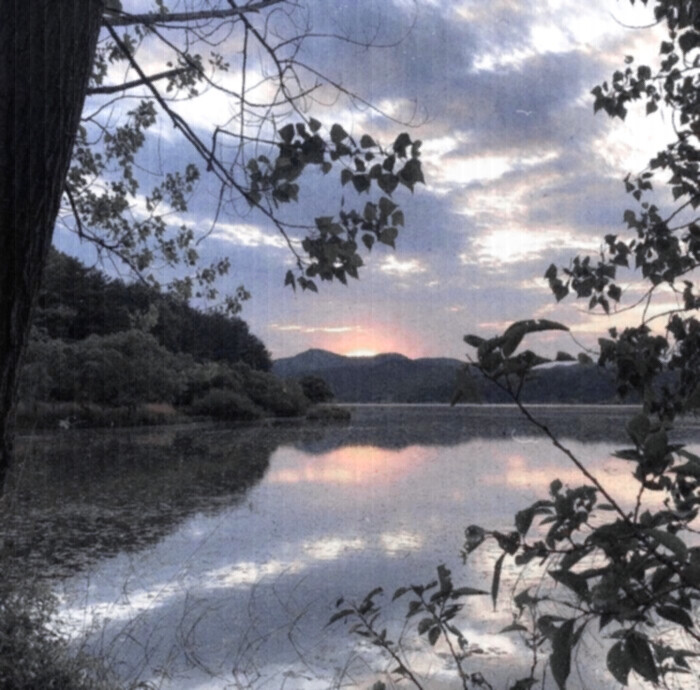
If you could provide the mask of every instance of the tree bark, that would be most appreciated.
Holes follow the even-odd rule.
[[[21,359],[29,334],[32,305],[38,290],[58,211],[92,66],[102,15],[102,0],[7,0],[0,13],[0,493],[4,486],[12,454],[11,423]]]

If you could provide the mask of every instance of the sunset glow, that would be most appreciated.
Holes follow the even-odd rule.
[[[345,356],[352,357],[371,357],[377,355],[378,353],[377,351],[370,349],[356,349],[358,350],[353,350],[343,353]]]

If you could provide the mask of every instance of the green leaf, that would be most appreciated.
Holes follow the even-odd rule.
[[[365,174],[355,174],[352,178],[353,185],[358,193],[362,193],[370,189],[371,183],[369,177]]]
[[[387,194],[392,194],[395,190],[399,183],[399,178],[395,175],[391,173],[385,173],[378,177],[377,182],[378,186]]]
[[[419,182],[423,183],[425,182],[420,161],[417,159],[409,159],[399,173],[398,176],[400,181],[413,191],[415,184]]]
[[[569,675],[571,667],[571,651],[573,643],[573,632],[575,621],[574,619],[568,619],[556,629],[552,639],[552,651],[550,657],[550,665],[553,676],[560,690],[565,690],[566,686],[566,681]]]
[[[395,227],[390,227],[385,229],[380,233],[378,238],[381,243],[394,247],[395,245],[395,240],[398,235],[398,231]]]
[[[399,134],[393,145],[394,151],[402,158],[406,157],[406,151],[407,147],[411,145],[411,140],[409,135],[406,132]]]
[[[530,527],[535,514],[535,509],[531,507],[520,511],[515,516],[515,526],[518,532],[523,536],[526,534]]]
[[[475,335],[470,334],[464,336],[464,342],[473,347],[477,348],[487,341],[482,337]]]
[[[634,461],[638,462],[641,458],[639,452],[635,449],[621,449],[615,451],[612,455],[617,458],[625,460]]]
[[[608,652],[606,660],[607,667],[613,677],[620,683],[626,686],[628,681],[628,676],[631,669],[631,661],[623,641],[620,640],[613,645]]]
[[[587,580],[580,575],[569,570],[556,570],[550,572],[550,576],[556,581],[575,592],[578,597],[582,599],[586,599],[589,593]]]
[[[286,286],[290,285],[295,291],[296,287],[296,283],[294,275],[292,271],[288,270],[285,277],[284,285]]]
[[[382,196],[379,200],[378,205],[382,216],[387,217],[393,213],[399,206],[390,199],[386,197]]]
[[[428,635],[429,642],[431,646],[434,646],[439,638],[440,634],[440,627],[436,626],[431,628]]]
[[[434,621],[432,617],[427,617],[420,620],[417,629],[419,635],[423,635],[434,625]]]
[[[626,640],[626,647],[630,660],[632,669],[645,679],[655,684],[658,682],[658,672],[648,640],[640,634],[632,634]]]
[[[342,126],[338,124],[332,125],[330,133],[332,142],[337,145],[349,136]]]
[[[496,607],[500,583],[501,572],[503,563],[506,553],[503,553],[498,559],[495,564],[491,588],[491,595],[494,611]]]
[[[341,171],[341,185],[345,185],[349,182],[353,180],[354,175],[352,171],[346,168]]]
[[[295,130],[294,126],[292,124],[288,124],[278,131],[281,138],[285,143],[290,144],[294,136]]]
[[[526,632],[528,631],[527,627],[518,623],[514,622],[509,625],[503,628],[499,632],[499,634],[503,633],[516,632]]]
[[[692,28],[685,32],[679,37],[678,42],[681,49],[685,54],[700,46],[700,34]]]
[[[409,591],[409,588],[405,587],[399,587],[394,593],[392,598],[392,602],[393,601],[399,598]]]
[[[404,215],[401,210],[397,210],[392,214],[391,221],[393,225],[398,226],[404,226],[405,222]]]
[[[663,460],[667,454],[668,450],[668,438],[666,433],[664,430],[660,430],[649,435],[644,442],[644,455],[646,460],[652,463],[657,463]]]
[[[687,611],[679,607],[668,605],[657,607],[656,612],[663,618],[686,628],[692,628],[694,624],[692,619]]]
[[[463,587],[459,588],[455,588],[450,597],[454,599],[463,596],[484,595],[488,594],[486,591],[474,588],[468,587]]]
[[[515,351],[524,337],[530,333],[552,330],[558,330],[569,331],[568,327],[556,322],[551,321],[544,319],[534,319],[512,323],[506,330],[503,335],[503,343],[502,348],[504,356],[508,357]]]
[[[346,618],[354,613],[353,609],[344,609],[332,615],[327,624],[328,626],[339,620]]]
[[[364,134],[360,140],[360,146],[365,149],[370,148],[376,146],[376,144],[370,135]]]
[[[321,126],[321,122],[313,118],[310,118],[308,122],[309,130],[310,128],[311,132],[315,133],[320,130]]]
[[[627,423],[626,427],[627,431],[633,442],[639,446],[642,446],[649,432],[651,424],[649,418],[643,414],[639,414],[634,417]]]

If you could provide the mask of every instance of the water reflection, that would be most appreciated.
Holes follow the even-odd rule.
[[[389,450],[369,445],[357,445],[330,450],[320,455],[311,455],[307,452],[285,448],[278,452],[279,458],[274,459],[267,481],[274,483],[291,484],[304,483],[370,485],[376,483],[390,483],[401,477],[418,471],[423,463],[437,459],[438,449],[422,446],[413,446],[399,450]]]
[[[375,649],[355,644],[342,625],[323,628],[339,596],[357,600],[377,585],[390,593],[399,585],[430,581],[440,561],[450,567],[460,583],[488,588],[494,554],[484,549],[465,569],[458,560],[464,526],[471,523],[510,528],[514,511],[545,495],[553,477],[577,486],[582,480],[544,438],[531,435],[512,410],[498,408],[490,417],[481,409],[358,409],[352,425],[340,428],[299,428],[287,425],[259,431],[203,429],[188,443],[175,433],[141,441],[87,472],[78,458],[63,459],[63,470],[47,469],[42,491],[25,500],[25,514],[41,515],[43,529],[77,561],[81,553],[84,572],[61,581],[67,627],[78,637],[88,634],[94,644],[117,660],[122,677],[129,682],[163,680],[163,688],[296,688],[371,686],[369,668],[385,668]],[[515,675],[517,642],[490,634],[510,619],[503,607],[494,617],[489,597],[472,597],[461,623],[485,673],[503,679],[504,668]],[[567,441],[580,458],[616,493],[628,491],[630,465],[610,457],[611,442]],[[429,679],[429,688],[451,687],[446,658],[426,652],[410,638],[405,641],[415,668]],[[552,410],[544,412],[569,430],[621,428],[620,418],[609,412],[567,411],[563,423]],[[118,538],[109,537],[110,551],[79,531],[58,535],[56,529],[66,524],[65,514],[91,516],[95,525],[107,525]],[[389,625],[401,627],[406,613],[400,606],[390,610]],[[90,636],[91,612],[103,623],[97,635]],[[240,473],[243,461],[256,468],[246,481]],[[502,591],[507,591],[510,574],[505,571]]]

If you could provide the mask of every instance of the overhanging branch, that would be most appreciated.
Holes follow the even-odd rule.
[[[164,25],[176,23],[188,23],[218,19],[235,18],[250,13],[254,13],[275,5],[285,2],[287,0],[261,0],[239,7],[217,10],[213,9],[193,12],[159,13],[154,12],[141,14],[115,13],[110,13],[107,20],[112,27],[142,25],[148,26],[153,25]]]
[[[181,67],[165,71],[146,77],[146,79],[141,78],[120,84],[116,85],[98,86],[87,89],[87,95],[109,95],[122,92],[139,86],[146,85],[151,82],[167,78],[171,78],[192,70],[192,67]]]

